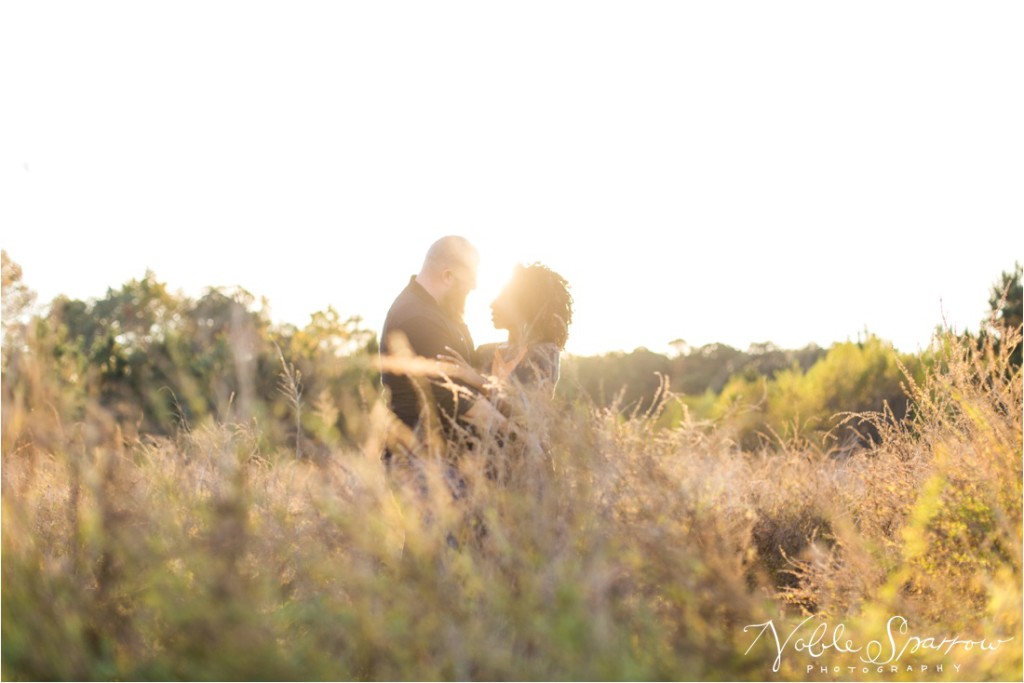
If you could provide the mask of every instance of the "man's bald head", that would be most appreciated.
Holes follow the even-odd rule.
[[[420,272],[416,279],[441,305],[461,316],[464,311],[466,296],[477,286],[477,271],[479,263],[479,252],[466,238],[459,236],[445,236],[433,243],[429,249]]]
[[[467,268],[475,272],[479,262],[479,255],[475,247],[464,237],[451,235],[443,237],[432,244],[428,251],[423,264],[422,271],[430,271],[438,275],[446,269]]]

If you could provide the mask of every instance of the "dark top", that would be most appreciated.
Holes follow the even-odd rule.
[[[469,330],[461,320],[441,307],[435,299],[412,276],[407,286],[395,300],[386,316],[381,337],[381,354],[386,355],[391,351],[391,335],[396,332],[404,333],[412,350],[416,355],[432,359],[441,354],[448,354],[446,346],[451,347],[472,364],[475,359],[475,349]],[[415,428],[420,419],[421,408],[417,392],[408,376],[383,373],[382,382],[390,391],[390,408],[409,428]],[[432,381],[433,400],[440,414],[442,426],[445,430],[468,409],[471,401]]]
[[[560,368],[560,349],[555,343],[539,342],[528,345],[524,355],[509,375],[527,388],[547,387],[552,391],[559,378]],[[500,353],[502,359],[508,362],[515,357],[515,349],[507,343],[481,345],[477,352],[478,369],[484,372],[492,372],[495,354]]]

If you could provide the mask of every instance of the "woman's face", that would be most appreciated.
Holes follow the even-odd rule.
[[[491,304],[492,316],[492,320],[496,329],[512,330],[520,322],[518,313],[513,303],[513,297],[507,286]]]

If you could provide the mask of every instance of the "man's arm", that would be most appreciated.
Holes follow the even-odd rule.
[[[439,356],[450,354],[449,348],[457,343],[452,339],[449,330],[440,322],[427,316],[414,316],[403,323],[399,328],[406,336],[412,351],[417,355],[435,361]],[[445,386],[442,382],[435,378],[430,378],[435,404],[440,412],[451,418],[458,419],[465,415],[476,400],[473,396],[467,395],[467,391],[472,392],[471,387],[453,377],[454,384],[467,390],[465,391]]]

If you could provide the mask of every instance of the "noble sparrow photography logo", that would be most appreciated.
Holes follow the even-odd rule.
[[[996,651],[1014,638],[999,639],[994,641],[969,639],[956,635],[939,637],[913,634],[908,620],[902,616],[893,616],[886,622],[883,637],[860,643],[848,636],[846,626],[842,623],[831,626],[827,620],[811,615],[787,632],[777,627],[773,620],[744,627],[743,632],[753,634],[753,638],[744,655],[749,655],[758,642],[764,641],[774,656],[772,671],[779,672],[785,655],[804,656],[808,661],[796,665],[808,674],[874,673],[879,674],[909,671],[924,674],[929,672],[942,673],[947,667],[959,672],[961,665],[954,657],[971,652],[976,654]],[[912,654],[938,653],[950,657],[949,663],[923,664],[912,661]],[[852,655],[854,660],[844,657],[842,664],[829,660],[829,655]]]

